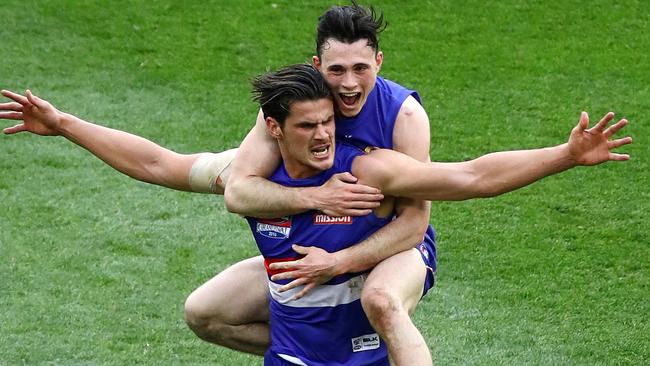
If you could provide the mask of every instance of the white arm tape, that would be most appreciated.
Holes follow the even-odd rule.
[[[213,193],[222,194],[223,190],[219,183],[225,186],[227,180],[230,172],[230,166],[238,149],[234,148],[220,153],[202,153],[193,164],[190,171],[189,178],[189,184],[192,191],[203,193]]]

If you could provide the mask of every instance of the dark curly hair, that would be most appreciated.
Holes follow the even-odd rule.
[[[321,57],[327,40],[331,38],[344,43],[353,43],[361,39],[367,39],[367,44],[377,52],[379,48],[379,35],[387,26],[382,12],[377,13],[372,6],[368,8],[358,5],[356,1],[352,1],[352,5],[340,6],[335,6],[326,11],[319,19],[317,29],[316,48],[316,52],[319,58]]]
[[[289,109],[292,103],[302,101],[317,100],[323,98],[329,98],[331,94],[321,73],[313,66],[309,64],[297,64],[284,67],[277,71],[264,74],[257,77],[252,81],[253,89],[253,100],[259,103],[263,112],[265,118],[272,117],[282,126],[289,113]]]

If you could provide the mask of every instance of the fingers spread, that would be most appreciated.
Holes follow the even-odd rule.
[[[308,254],[308,247],[301,246],[296,244],[292,244],[292,249],[296,252],[300,254]],[[292,262],[296,265],[301,261],[299,260]]]
[[[269,265],[269,269],[274,270],[284,270],[295,269],[297,265],[298,265],[300,260],[294,260],[296,261],[276,262],[272,263]]]
[[[23,106],[19,103],[15,102],[10,102],[8,103],[0,103],[0,110],[17,111],[19,112],[23,110]]]
[[[26,96],[29,102],[36,106],[40,108],[43,108],[47,106],[45,102],[41,99],[34,95],[32,93],[30,90],[26,90]]]
[[[275,280],[295,279],[300,279],[299,272],[297,271],[292,271],[288,272],[285,272],[273,275],[270,280],[277,281]]]
[[[23,113],[21,112],[0,112],[0,119],[23,120]]]
[[[609,138],[611,136],[615,134],[629,123],[626,119],[622,119],[616,123],[608,128],[603,132],[605,136]]]
[[[299,286],[303,285],[310,281],[307,279],[301,278],[293,281],[283,286],[278,289],[279,292],[285,292]]]
[[[622,139],[613,140],[608,142],[608,146],[610,150],[613,149],[617,148],[624,145],[631,144],[632,142],[632,138],[630,137],[620,138]]]
[[[609,156],[609,160],[614,161],[625,161],[629,160],[629,156],[628,154],[624,154],[610,153]]]
[[[595,130],[601,132],[605,130],[605,128],[609,122],[613,119],[614,115],[614,113],[613,112],[609,112],[592,128]]]
[[[25,125],[23,124],[19,124],[12,127],[6,128],[2,131],[6,134],[14,134],[20,132],[26,131]]]
[[[312,282],[312,283],[307,284],[302,290],[295,295],[294,294],[293,300],[295,300],[299,299],[303,297],[311,290],[315,287],[317,286],[317,284]]]
[[[31,104],[30,103],[27,98],[23,96],[7,90],[2,90],[2,95],[11,99],[23,105],[23,106],[27,105]]]
[[[583,111],[581,114],[581,115],[578,126],[582,130],[588,129],[589,119],[587,112]]]

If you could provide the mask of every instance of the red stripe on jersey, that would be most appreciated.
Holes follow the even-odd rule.
[[[264,261],[264,265],[269,276],[272,276],[276,274],[287,272],[294,270],[293,268],[280,270],[274,270],[270,269],[270,264],[278,262],[285,262],[292,261],[300,259],[300,257],[293,257],[291,258],[265,258]]]

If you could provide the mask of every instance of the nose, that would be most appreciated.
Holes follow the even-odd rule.
[[[316,129],[314,138],[321,140],[319,139],[325,140],[329,138],[328,128],[323,124],[319,123]]]
[[[347,71],[344,75],[343,77],[342,84],[343,88],[350,90],[351,90],[355,89],[356,85],[356,79],[351,71]]]

